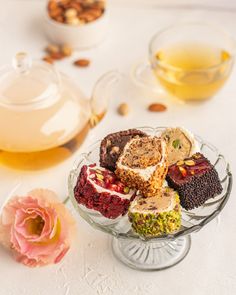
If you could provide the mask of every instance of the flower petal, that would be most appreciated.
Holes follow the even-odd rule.
[[[6,246],[12,249],[15,257],[19,262],[32,267],[46,265],[52,263],[58,263],[65,255],[68,251],[70,247],[72,239],[75,233],[75,222],[67,209],[59,200],[54,192],[46,189],[37,189],[30,192],[27,196],[21,197],[17,196],[8,201],[2,211],[2,215],[0,217],[0,242]]]

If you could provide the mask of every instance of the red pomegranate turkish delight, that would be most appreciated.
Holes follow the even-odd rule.
[[[122,215],[126,214],[129,207],[130,201],[132,201],[135,196],[135,191],[130,189],[126,186],[117,178],[115,174],[107,169],[100,167],[94,164],[88,166],[84,165],[81,170],[80,174],[78,178],[77,183],[74,189],[74,196],[78,203],[83,205],[90,209],[93,209],[100,212],[104,216],[111,219],[114,219]]]

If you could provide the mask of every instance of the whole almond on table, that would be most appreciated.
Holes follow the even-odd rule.
[[[79,59],[75,61],[74,64],[75,66],[82,67],[88,67],[90,64],[90,60],[86,59]]]
[[[49,56],[45,56],[44,58],[43,56],[43,60],[48,63],[51,64],[55,63],[54,62],[54,60]]]
[[[60,50],[59,46],[54,44],[51,44],[47,46],[46,51],[47,52],[50,54],[59,53],[60,51]]]
[[[72,46],[67,45],[69,44],[65,44],[61,46],[61,51],[64,56],[71,56],[73,51],[71,47]]]
[[[150,104],[148,107],[148,110],[151,112],[163,112],[167,110],[167,108],[164,104],[158,103],[152,103],[154,104]]]
[[[130,111],[129,106],[127,103],[123,103],[119,105],[117,110],[118,112],[121,116],[125,116],[128,115],[129,111]]]
[[[59,52],[51,53],[50,56],[53,60],[60,60],[64,58],[65,57],[61,51]]]

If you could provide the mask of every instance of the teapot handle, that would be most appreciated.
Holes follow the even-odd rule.
[[[90,123],[91,127],[93,127],[97,125],[102,119],[106,113],[108,108],[109,102],[109,94],[111,87],[112,86],[119,81],[124,77],[120,72],[116,70],[113,70],[106,73],[99,78],[96,83],[93,89],[91,98],[90,102],[91,108],[91,114]]]

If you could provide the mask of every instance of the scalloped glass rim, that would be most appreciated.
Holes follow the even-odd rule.
[[[93,216],[99,216],[105,218],[98,212],[93,210],[89,210],[82,205],[78,204],[74,196],[74,187],[81,168],[85,161],[91,162],[88,157],[99,148],[101,140],[96,141],[96,142],[88,147],[89,152],[81,154],[74,164],[73,168],[69,175],[68,181],[69,197],[75,208],[83,219],[96,229],[106,232],[117,238],[140,239],[145,241],[170,240],[198,231],[217,216],[222,210],[228,201],[232,187],[232,175],[229,164],[225,160],[224,156],[218,152],[217,148],[211,144],[203,140],[198,136],[194,136],[200,146],[200,150],[203,152],[204,148],[209,149],[214,157],[214,166],[217,167],[221,161],[226,166],[223,168],[224,176],[221,180],[224,189],[221,195],[209,200],[201,207],[197,209],[198,211],[204,208],[212,206],[220,203],[215,210],[208,215],[195,215],[197,214],[192,212],[195,210],[187,211],[182,208],[182,213],[189,217],[190,219],[202,220],[197,224],[193,224],[186,221],[189,226],[184,226],[175,233],[157,237],[146,238],[138,235],[135,232],[131,231],[124,233],[114,229],[110,226],[117,221],[117,225],[125,216],[112,220],[108,220],[111,224],[104,225],[98,222],[94,221]],[[151,135],[156,135],[167,127],[158,127],[154,128],[150,127],[140,127],[135,128],[141,130]]]

